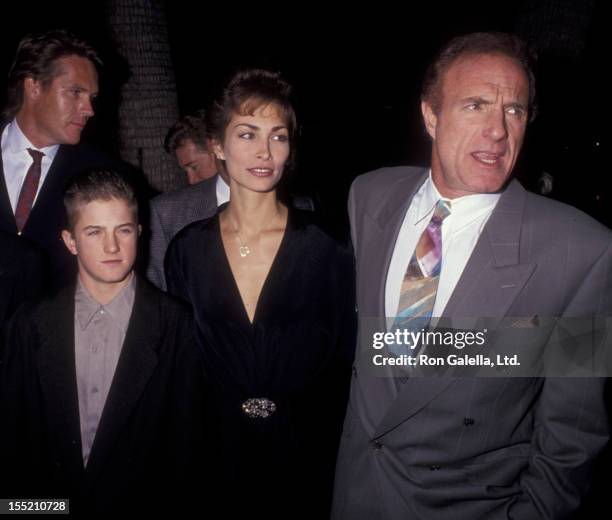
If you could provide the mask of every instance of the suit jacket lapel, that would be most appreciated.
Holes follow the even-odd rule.
[[[444,316],[460,316],[476,318],[481,317],[503,318],[535,268],[535,264],[520,263],[520,242],[526,193],[517,181],[512,181],[500,199],[484,229],[443,313]]]
[[[217,180],[217,176],[214,176],[209,184],[199,183],[202,187],[200,194],[200,204],[205,210],[207,215],[217,207],[217,196],[216,192]]]
[[[373,272],[379,279],[375,282],[369,281],[367,285],[371,287],[376,287],[377,294],[367,295],[366,298],[374,298],[377,303],[377,316],[385,316],[385,292],[387,276],[397,238],[406,214],[413,197],[426,179],[427,170],[423,170],[423,174],[415,181],[411,178],[405,180],[406,186],[393,185],[384,205],[380,207],[378,213],[371,215],[365,214],[364,226],[371,227],[364,230],[363,236],[370,238],[371,242],[363,245],[368,253],[368,265],[366,271],[370,277]]]
[[[188,205],[185,209],[185,220],[190,223],[201,219],[208,218],[216,212],[217,205],[216,190],[216,176],[208,180],[206,180],[195,185],[192,189],[194,190],[190,199]]]
[[[535,264],[520,263],[520,242],[526,193],[517,181],[512,181],[500,198],[484,229],[443,313],[444,317],[464,317],[473,322],[472,326],[476,325],[478,318],[487,317],[495,318],[499,322],[506,314],[512,304],[535,269]],[[445,389],[455,380],[451,377],[443,378],[411,378],[404,385],[396,400],[377,428],[375,435],[381,436],[416,413]],[[461,327],[466,327],[466,322],[462,320]],[[477,354],[474,348],[469,354]]]
[[[37,361],[42,393],[47,403],[51,434],[59,442],[58,451],[62,459],[61,463],[68,467],[76,478],[83,469],[83,465],[80,430],[77,383],[76,378],[74,343],[74,284],[60,292],[41,313],[40,332],[41,346],[37,353]]]
[[[397,237],[412,199],[426,178],[427,170],[423,170],[420,176],[410,176],[391,186],[380,198],[386,202],[363,216],[361,235],[368,242],[358,243],[358,289],[360,306],[359,311],[359,341],[355,361],[358,373],[369,374],[372,370],[372,360],[369,342],[373,332],[386,330],[387,326],[385,318],[385,290],[387,275]],[[392,403],[395,395],[394,382],[388,378],[372,376],[367,379],[367,392],[381,401],[379,413],[384,413],[384,407]]]
[[[124,429],[157,365],[158,359],[156,350],[159,343],[160,330],[159,323],[158,299],[153,289],[141,278],[137,278],[136,294],[127,332],[117,367],[91,451],[86,470],[89,477],[94,478],[108,458],[120,434]]]
[[[17,233],[17,228],[14,215],[9,196],[3,166],[2,156],[0,152],[0,225],[0,229],[10,233]],[[0,136],[1,134],[3,130],[0,130]]]

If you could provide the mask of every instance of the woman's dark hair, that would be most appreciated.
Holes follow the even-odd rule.
[[[102,63],[96,51],[87,43],[69,32],[61,30],[54,30],[39,34],[29,34],[19,42],[14,61],[8,73],[7,103],[3,113],[3,118],[7,121],[13,119],[22,106],[24,89],[23,82],[28,76],[40,82],[47,87],[55,77],[61,73],[57,61],[61,58],[72,56],[79,56],[91,61],[96,67],[100,67]]]
[[[233,115],[251,115],[260,107],[271,104],[277,105],[288,129],[290,142],[293,141],[296,129],[296,117],[290,98],[293,87],[277,72],[264,69],[246,69],[237,72],[231,78],[220,95],[213,103],[208,112],[207,129],[209,138],[223,143],[226,129]]]
[[[208,111],[207,124],[207,134],[209,139],[223,144],[226,130],[233,115],[252,115],[258,108],[272,104],[278,107],[280,115],[287,127],[289,137],[290,151],[283,175],[277,187],[277,196],[287,204],[289,200],[291,173],[295,166],[295,136],[297,128],[296,116],[291,100],[292,86],[277,72],[265,69],[254,68],[237,71],[229,80],[219,96],[212,104]],[[218,161],[219,167],[224,168],[224,161]]]

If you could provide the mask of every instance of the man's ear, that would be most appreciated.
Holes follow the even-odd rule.
[[[426,101],[421,101],[421,109],[424,121],[425,127],[432,140],[435,140],[437,121],[437,117],[430,104]]]
[[[30,76],[28,76],[23,80],[24,92],[24,98],[28,99],[33,100],[37,99],[42,89],[42,85],[40,81],[36,80]]]
[[[78,254],[76,246],[76,243],[73,236],[71,232],[67,230],[63,230],[61,235],[64,243],[67,248],[70,252],[71,254],[76,255]]]
[[[221,160],[225,160],[225,156],[221,145],[218,141],[214,140],[212,140],[212,149],[217,159]]]
[[[142,233],[142,225],[139,224],[138,227],[138,236],[140,237]]]

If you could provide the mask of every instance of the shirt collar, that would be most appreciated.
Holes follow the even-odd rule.
[[[7,125],[6,136],[6,145],[9,152],[15,154],[25,152],[28,148],[40,151],[51,160],[55,157],[59,148],[59,144],[41,148],[38,148],[32,144],[20,128],[16,120],[14,119]]]
[[[132,272],[131,278],[127,285],[106,305],[102,305],[93,298],[82,283],[79,276],[75,293],[75,316],[82,331],[86,330],[96,313],[103,310],[114,321],[120,326],[124,333],[126,332],[135,298],[135,291],[136,277]]]
[[[431,218],[438,200],[443,199],[450,202],[449,199],[443,198],[438,191],[433,182],[431,175],[431,171],[430,169],[427,179],[416,195],[417,199],[417,211],[415,224],[426,218]],[[453,206],[451,203],[451,213],[453,210]]]
[[[230,188],[228,184],[224,180],[220,174],[217,174],[216,187],[216,193],[218,205],[220,205],[230,200]]]
[[[433,181],[430,168],[427,179],[417,194],[418,198],[418,203],[416,220],[415,224],[432,215],[438,200],[442,199],[448,201],[450,205],[451,212],[449,216],[462,223],[461,227],[470,223],[477,218],[485,213],[492,211],[497,203],[501,195],[500,193],[487,193],[467,195],[457,198],[451,200],[444,197],[440,194]]]

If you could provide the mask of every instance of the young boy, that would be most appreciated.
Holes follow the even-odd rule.
[[[108,171],[88,171],[74,178],[66,188],[64,200],[68,225],[61,238],[78,263],[78,277],[74,284],[49,298],[19,311],[7,327],[0,385],[1,436],[0,449],[2,472],[7,480],[0,496],[31,498],[70,498],[70,511],[110,514],[132,510],[164,510],[188,482],[188,461],[196,461],[201,432],[202,370],[192,331],[192,321],[187,310],[134,273],[138,236],[137,205],[133,190],[119,173]]]

